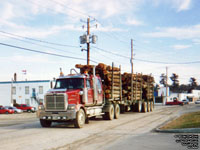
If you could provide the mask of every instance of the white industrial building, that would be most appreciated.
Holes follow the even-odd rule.
[[[167,88],[165,87],[161,87],[158,91],[158,96],[161,97],[162,95],[163,100],[163,104],[165,104],[167,102],[173,101],[174,96],[175,97],[178,98],[179,101],[188,100],[192,103],[199,99],[200,99],[200,90],[192,90],[192,92],[190,93],[174,93],[170,92],[170,90],[168,86],[168,90],[165,89]],[[166,96],[166,90],[167,91],[168,91],[168,96],[167,98]]]
[[[0,105],[7,106],[11,106],[15,103],[22,104],[28,104],[37,108],[38,104],[39,103],[44,101],[44,95],[51,87],[52,82],[49,80],[37,80],[33,81],[22,81],[4,82],[0,82]]]

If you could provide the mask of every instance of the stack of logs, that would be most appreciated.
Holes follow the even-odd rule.
[[[133,100],[142,100],[140,99],[152,100],[153,98],[153,88],[154,78],[150,76],[146,75],[138,74],[133,74]],[[131,74],[129,73],[124,73],[122,76],[122,96],[123,98],[127,98],[127,100],[131,100]]]
[[[103,89],[105,93],[105,98],[108,99],[119,99],[121,95],[121,85],[120,87],[121,81],[121,74],[120,69],[116,67],[112,67],[104,64],[103,63],[99,63],[95,68],[95,74],[101,78],[104,82],[103,83]],[[93,65],[83,65],[77,64],[75,67],[80,69],[80,73],[82,74],[86,72],[90,75],[93,75]],[[113,75],[113,79],[112,77]]]
[[[103,83],[103,89],[105,93],[105,98],[108,99],[119,99],[122,97],[128,99],[126,100],[131,100],[131,74],[129,73],[125,73],[121,75],[121,72],[119,68],[109,66],[102,63],[100,63],[96,66],[95,70],[95,74],[101,78],[104,82]],[[148,75],[137,74],[133,74],[133,100],[140,100],[144,99],[149,100],[153,99],[153,88],[154,78]],[[83,74],[86,72],[90,75],[93,75],[93,65],[83,65],[77,64],[75,67],[80,69],[80,73]],[[112,77],[113,75],[113,79],[112,81]]]

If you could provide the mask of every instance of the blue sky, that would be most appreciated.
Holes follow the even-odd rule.
[[[86,32],[86,28],[82,28],[88,16],[92,16],[91,20],[97,19],[91,23],[91,33],[98,36],[97,44],[91,44],[91,59],[97,62],[101,62],[107,64],[114,62],[116,66],[122,65],[122,71],[130,72],[130,59],[125,58],[130,56],[130,40],[134,39],[134,72],[153,75],[158,83],[160,74],[165,72],[166,65],[169,69],[169,76],[173,73],[178,73],[181,83],[188,83],[190,77],[195,77],[200,84],[200,78],[199,63],[183,64],[181,63],[194,62],[199,61],[200,51],[199,53],[200,39],[200,15],[199,11],[200,5],[199,1],[195,0],[129,0],[125,1],[119,0],[59,0],[2,0],[0,6],[0,43],[4,43],[40,51],[81,58],[86,59],[86,52],[81,50],[79,41],[79,37]],[[59,75],[60,66],[65,74],[69,73],[70,68],[74,68],[75,64],[85,64],[86,60],[76,60],[72,59],[46,55],[38,53],[28,52],[18,49],[0,45],[1,54],[0,59],[0,81],[10,81],[16,71],[18,75],[18,80],[24,80],[26,77],[28,80],[51,79]],[[26,39],[21,37],[28,37],[34,39],[66,45],[70,45],[75,47],[53,45]],[[26,76],[21,73],[23,69],[27,70]],[[122,55],[126,57],[122,57],[112,54],[114,53]],[[101,49],[111,52],[110,53],[100,50]],[[15,35],[7,34],[8,32]]]

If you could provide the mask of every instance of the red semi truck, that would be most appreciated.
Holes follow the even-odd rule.
[[[76,74],[72,74],[73,69],[71,69],[71,73],[66,76],[61,76],[56,80],[55,87],[47,92],[45,96],[45,103],[39,106],[37,114],[39,119],[40,119],[40,123],[42,127],[50,127],[53,122],[65,122],[70,120],[74,122],[74,126],[78,128],[82,128],[84,124],[89,122],[89,118],[101,115],[104,119],[108,120],[117,119],[120,114],[120,107],[123,111],[128,106],[134,106],[135,103],[138,107],[143,104],[135,101],[130,102],[127,98],[122,98],[122,93],[121,72],[115,73],[113,67],[111,74],[108,74],[112,81],[110,81],[111,85],[111,93],[106,95],[105,84],[106,82],[101,79],[99,75],[96,75],[94,66],[91,73],[84,73],[80,74],[76,72]],[[149,106],[153,103],[147,103],[143,101],[144,106]],[[117,79],[117,87],[113,85]],[[117,89],[118,91],[114,90]]]

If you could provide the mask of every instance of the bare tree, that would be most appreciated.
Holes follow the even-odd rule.
[[[160,77],[161,81],[160,79],[160,84],[164,85],[165,88],[166,86],[166,76],[163,72]]]
[[[172,86],[174,87],[178,87],[179,86],[179,82],[178,77],[180,77],[176,74],[174,72],[170,78],[172,81]]]
[[[189,81],[190,82],[190,86],[194,88],[197,87],[197,83],[196,78],[192,77],[191,77]]]

